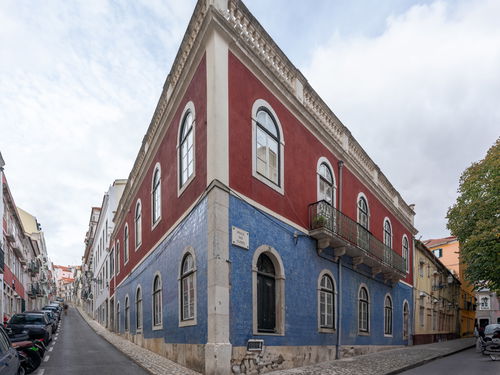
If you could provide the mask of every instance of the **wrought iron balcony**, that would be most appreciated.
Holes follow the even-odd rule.
[[[376,238],[365,228],[333,207],[325,201],[320,201],[309,205],[309,215],[310,235],[314,238],[318,240],[318,250],[323,251],[330,247],[333,251],[332,255],[333,260],[345,254],[351,256],[355,267],[360,264],[363,263],[371,267],[373,274],[383,273],[385,278],[395,282],[400,279],[406,274],[404,259],[392,249]]]

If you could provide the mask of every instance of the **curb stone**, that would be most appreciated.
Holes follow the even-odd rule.
[[[162,375],[166,374],[173,375],[200,375],[200,373],[182,366],[162,356],[135,344],[130,341],[119,336],[109,331],[87,315],[80,307],[74,306],[78,312],[89,326],[99,335],[142,368],[153,375]]]
[[[454,350],[450,352],[446,353],[414,363],[400,368],[387,373],[386,375],[395,375],[414,368],[419,367],[423,365],[438,359],[444,358],[469,349],[474,347],[476,345],[470,345],[465,347]]]

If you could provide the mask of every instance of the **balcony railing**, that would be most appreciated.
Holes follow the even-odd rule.
[[[332,241],[339,246],[344,246],[353,247],[362,252],[356,251],[356,255],[364,255],[377,260],[380,265],[392,268],[402,275],[406,272],[406,267],[404,259],[392,249],[376,238],[365,228],[333,207],[325,201],[320,201],[309,205],[309,223],[311,231],[325,230],[329,232],[332,237],[339,241]]]

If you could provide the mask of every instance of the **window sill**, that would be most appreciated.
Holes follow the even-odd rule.
[[[384,334],[384,337],[391,338],[394,336],[391,334]]]
[[[184,327],[193,326],[197,325],[197,321],[195,317],[194,319],[179,321],[179,327]]]
[[[361,336],[371,336],[371,333],[370,332],[358,331],[358,335]]]
[[[258,180],[274,190],[282,195],[284,195],[284,187],[276,184],[260,174],[255,170],[252,171],[252,176]],[[282,184],[283,186],[283,181]]]
[[[153,225],[152,224],[151,231],[152,231],[158,226],[161,221],[161,217],[162,219],[161,215]]]
[[[137,244],[134,251],[137,252],[140,247],[141,247],[142,243],[142,241],[138,244]]]
[[[318,329],[318,333],[320,333],[331,334],[336,333],[336,329],[334,328],[329,328],[321,327],[319,328]]]
[[[153,325],[152,330],[155,331],[163,330],[163,325],[156,325],[158,326],[154,326]]]
[[[177,197],[180,197],[183,193],[188,187],[195,178],[196,176],[196,172],[197,171],[193,170],[193,173],[183,185],[179,188],[178,186],[177,191]]]
[[[285,334],[283,333],[278,333],[280,332],[275,333],[265,332],[254,331],[253,334],[255,336],[285,336]]]

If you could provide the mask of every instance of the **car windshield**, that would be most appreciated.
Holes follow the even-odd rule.
[[[485,332],[484,332],[486,335],[491,334],[493,334],[496,330],[500,330],[500,324],[490,324],[492,325],[487,325],[485,328]]]
[[[9,323],[14,324],[43,324],[45,323],[43,317],[43,315],[14,315],[11,319]]]

